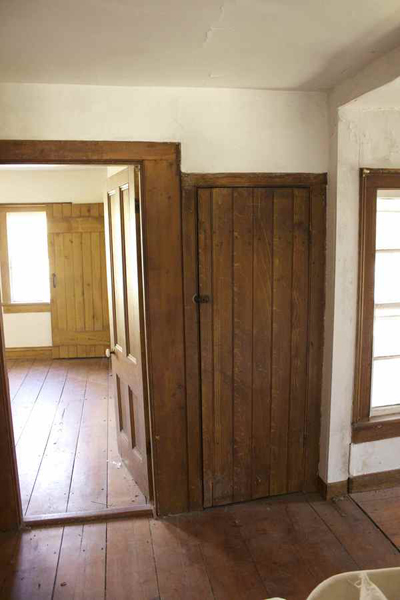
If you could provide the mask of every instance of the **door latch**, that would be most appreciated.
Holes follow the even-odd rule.
[[[193,297],[193,302],[198,304],[209,303],[210,301],[210,297],[207,295],[201,295],[195,294]]]

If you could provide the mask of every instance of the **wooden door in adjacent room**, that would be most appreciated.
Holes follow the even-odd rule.
[[[144,303],[142,280],[142,256],[140,212],[140,168],[132,166],[124,169],[108,179],[105,211],[107,260],[108,264],[108,284],[110,304],[111,361],[113,377],[119,453],[134,479],[147,499],[151,498],[149,419],[145,344]]]
[[[91,204],[56,204],[46,205],[51,283],[51,309],[53,350],[53,358],[67,358],[103,356],[109,344],[109,318],[105,253],[103,205],[99,203]]]
[[[250,188],[215,187],[197,189],[199,277],[199,295],[193,299],[199,303],[203,444],[204,506],[211,506],[304,490],[315,489],[318,459],[320,391],[323,318],[325,231],[325,203],[321,194],[312,194],[309,188]]]

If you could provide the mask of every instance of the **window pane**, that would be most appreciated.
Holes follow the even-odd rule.
[[[50,302],[48,249],[47,242],[47,221],[45,212],[14,212],[7,214],[7,228],[9,259],[11,295],[11,302]]]
[[[372,379],[371,409],[385,406],[400,405],[400,357],[398,358],[377,360],[373,360]]]
[[[373,347],[374,351],[373,353],[374,357],[400,355],[400,308],[392,309],[383,308],[385,309],[375,309]]]
[[[377,205],[376,238],[376,249],[400,249],[400,198],[377,198]]]
[[[379,304],[383,303],[400,302],[400,252],[387,252],[376,252],[375,273],[375,303]]]

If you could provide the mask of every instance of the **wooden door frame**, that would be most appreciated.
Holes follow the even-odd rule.
[[[220,173],[218,174],[182,174],[182,227],[183,261],[186,373],[187,399],[188,472],[189,484],[189,510],[198,510],[203,508],[202,404],[201,395],[200,356],[200,323],[199,306],[193,302],[193,296],[199,293],[198,286],[198,242],[197,219],[197,188],[232,187],[302,187],[310,189],[310,198],[325,209],[327,178],[327,174],[301,173]],[[320,418],[321,404],[315,401],[309,403],[310,427],[313,439],[309,440],[307,451],[309,467],[306,471],[306,486],[309,491],[316,491],[320,444]],[[316,399],[322,383],[322,359],[319,364],[313,363],[311,398]],[[322,357],[323,339],[323,331],[319,330],[315,319],[311,319],[310,324],[313,341],[313,354],[320,352]],[[325,275],[314,293],[312,301],[321,305],[324,311],[325,295]],[[313,265],[317,272],[325,272],[325,253],[321,256],[313,256]],[[315,234],[325,236],[325,231]]]
[[[184,512],[189,509],[184,352],[181,207],[180,196],[180,145],[175,143],[92,141],[0,140],[0,164],[86,164],[119,165],[140,164],[143,170],[142,209],[142,236],[149,391],[152,466],[154,486],[154,501],[157,515]],[[6,372],[3,324],[0,318],[0,461],[1,465],[0,530],[12,529],[22,526],[22,517],[8,384]]]

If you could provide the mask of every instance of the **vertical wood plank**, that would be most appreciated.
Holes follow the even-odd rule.
[[[192,297],[198,292],[198,271],[197,267],[198,253],[197,226],[197,196],[195,187],[183,190],[182,207],[183,265],[184,291],[185,337],[186,386],[187,410],[189,499],[190,510],[202,509],[203,503],[202,481],[203,477],[202,466],[201,404],[200,383],[199,310]]]
[[[84,293],[83,268],[82,239],[82,233],[72,233],[73,257],[74,281],[76,324],[76,331],[85,331],[85,316]]]
[[[73,204],[71,210],[71,215],[72,217],[76,217],[81,215],[80,204]]]
[[[92,269],[93,279],[93,299],[94,321],[94,331],[100,331],[103,329],[103,311],[102,292],[101,269],[100,239],[100,233],[92,233],[91,236]]]
[[[58,331],[67,331],[67,315],[66,292],[65,270],[64,251],[64,238],[63,234],[54,234],[55,272],[57,276],[55,292],[55,296],[57,304],[57,319]],[[62,207],[57,205],[57,209]],[[56,208],[55,204],[54,208]]]
[[[233,493],[234,501],[242,501],[251,498],[252,488],[252,430],[253,420],[252,367],[253,361],[252,344],[253,322],[253,189],[240,188],[233,191],[233,376],[234,380],[233,403],[233,450],[234,472]]]
[[[289,434],[288,443],[288,492],[301,490],[303,485],[304,461],[305,410],[306,406],[307,382],[308,307],[308,294],[309,282],[308,265],[309,219],[309,189],[295,189],[293,193],[293,271],[292,294],[292,313],[291,366],[290,399]]]
[[[231,502],[233,498],[233,349],[233,208],[233,197],[232,190],[228,188],[215,188],[213,192],[212,202],[213,240],[212,252],[214,257],[212,266],[213,288],[213,295],[212,302],[213,306],[214,338],[214,433],[215,437],[214,448],[214,504],[223,504]]]
[[[204,507],[212,506],[213,500],[214,456],[214,421],[213,372],[214,365],[213,350],[213,301],[214,295],[212,275],[212,191],[208,189],[198,189],[198,246],[199,260],[199,294],[204,295],[210,295],[211,303],[203,305],[200,310],[197,306],[195,314],[199,315],[201,325],[200,336],[201,360],[201,386],[202,420],[203,468]]]
[[[73,239],[71,233],[63,234],[64,259],[65,283],[65,288],[66,304],[67,318],[66,329],[69,331],[76,331],[76,316],[75,293],[74,261],[73,248]]]
[[[254,313],[253,322],[253,460],[252,468],[253,486],[252,495],[254,499],[269,495],[270,483],[270,433],[271,393],[271,363],[272,317],[273,223],[274,194],[272,189],[254,189],[254,246],[253,309]]]
[[[92,261],[91,248],[91,233],[84,233],[82,236],[82,241],[83,267],[84,297],[85,313],[85,325],[86,331],[92,331],[94,327],[94,318],[93,295]]]
[[[292,235],[293,211],[292,190],[282,189],[274,192],[274,202],[273,289],[272,361],[272,395],[271,418],[271,471],[270,490],[271,494],[280,494],[287,492],[287,469],[290,384],[291,352],[291,298],[292,276]]]
[[[322,385],[322,364],[324,333],[324,325],[323,318],[325,302],[325,269],[326,247],[326,186],[321,186],[311,186],[310,209],[311,235],[311,247],[309,267],[310,276],[309,317],[308,378],[307,412],[306,433],[307,437],[304,481],[305,491],[315,491],[318,471],[320,436],[321,401]]]
[[[50,284],[51,306],[51,322],[52,332],[53,354],[53,358],[59,358],[59,350],[55,350],[59,345],[58,335],[57,334],[59,329],[58,316],[57,289],[53,287],[53,275],[56,271],[55,248],[55,234],[48,234],[49,267],[50,269]]]
[[[72,211],[72,205],[70,204],[62,204],[62,216],[65,217],[71,217]]]

